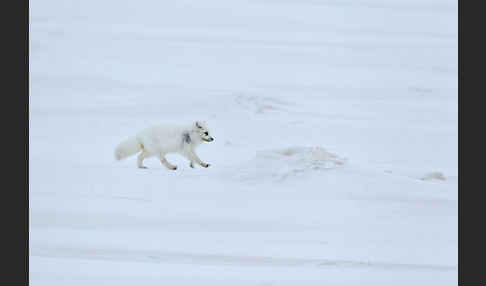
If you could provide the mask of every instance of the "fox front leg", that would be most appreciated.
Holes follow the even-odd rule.
[[[176,170],[177,168],[177,166],[171,164],[166,160],[165,156],[161,155],[160,154],[159,158],[161,162],[167,169],[172,170]]]
[[[189,151],[188,154],[188,156],[191,162],[190,165],[191,167],[195,167],[193,166],[193,162],[195,162],[200,165],[206,168],[207,168],[211,165],[209,164],[201,161],[201,160],[193,151]]]

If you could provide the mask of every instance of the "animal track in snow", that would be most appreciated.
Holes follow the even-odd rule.
[[[242,94],[238,94],[235,100],[237,104],[241,106],[246,110],[248,110],[256,114],[262,114],[273,111],[285,111],[289,103],[282,100],[271,97],[254,96],[250,96]]]

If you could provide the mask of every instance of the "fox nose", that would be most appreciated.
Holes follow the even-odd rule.
[[[215,138],[211,137],[209,139],[210,142],[214,141],[214,139]]]

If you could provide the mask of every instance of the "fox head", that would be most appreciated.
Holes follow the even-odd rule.
[[[210,134],[209,130],[207,127],[206,123],[203,121],[196,121],[194,124],[194,129],[199,136],[200,136],[201,140],[208,142],[210,142],[214,141],[214,139]]]

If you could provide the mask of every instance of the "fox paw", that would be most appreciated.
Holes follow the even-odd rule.
[[[210,164],[206,163],[201,163],[201,167],[202,166],[206,168],[207,168],[211,165]]]
[[[176,170],[177,168],[177,166],[172,166],[168,168],[171,170]]]
[[[194,166],[193,162],[190,162],[189,166],[192,168],[194,168]]]

